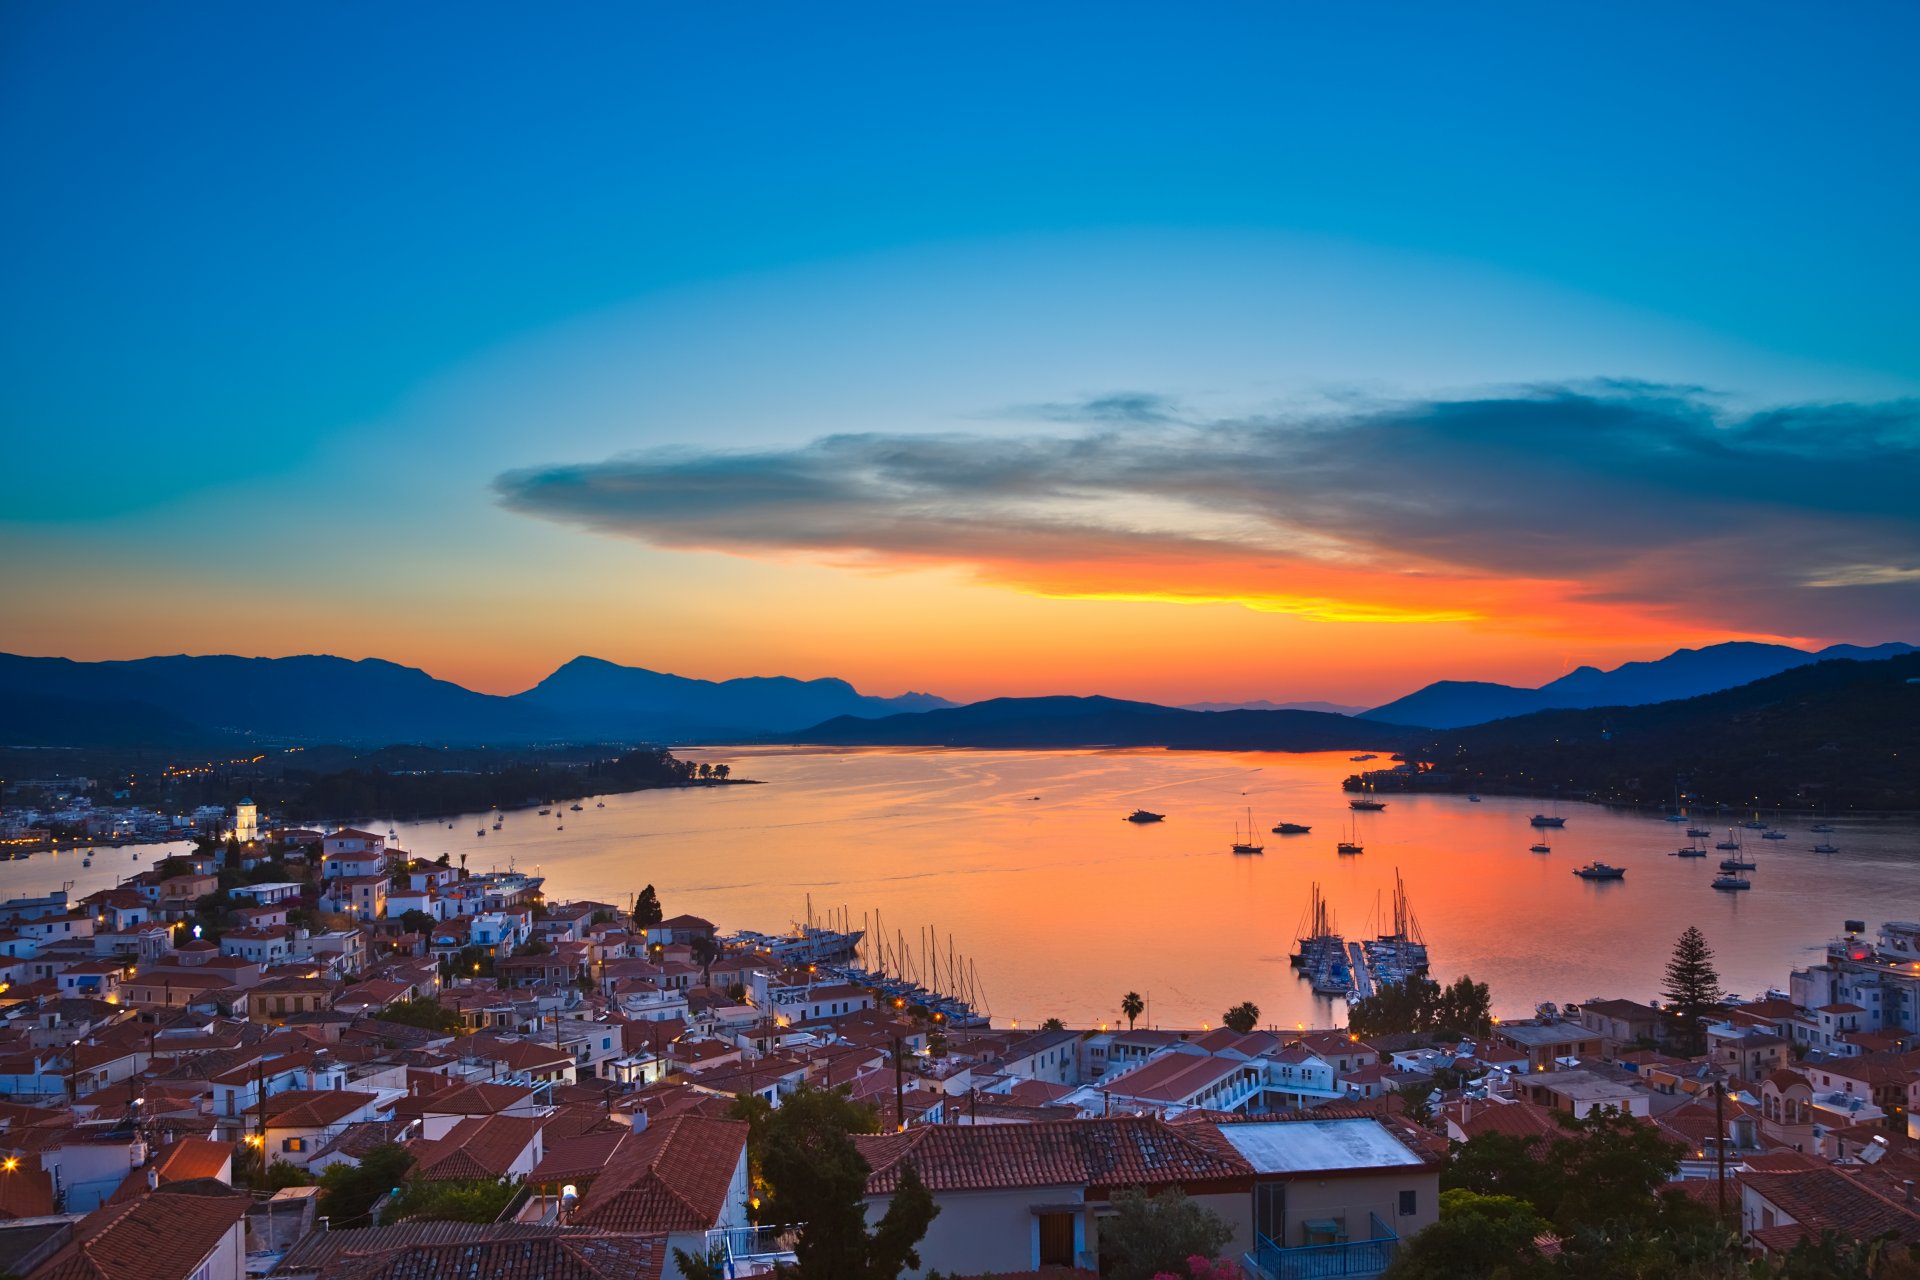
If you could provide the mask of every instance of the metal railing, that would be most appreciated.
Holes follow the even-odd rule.
[[[709,1258],[717,1256],[725,1260],[730,1274],[748,1274],[732,1270],[754,1264],[790,1263],[795,1259],[794,1246],[802,1227],[798,1225],[784,1226],[750,1226],[710,1230],[704,1235]]]
[[[1328,1280],[1334,1278],[1375,1276],[1385,1271],[1394,1259],[1399,1241],[1397,1236],[1377,1215],[1369,1213],[1371,1239],[1321,1245],[1286,1247],[1256,1233],[1256,1248],[1246,1256],[1246,1260],[1265,1280]]]

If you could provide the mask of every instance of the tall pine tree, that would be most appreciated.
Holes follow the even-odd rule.
[[[1690,926],[1679,936],[1666,969],[1666,982],[1662,993],[1668,1001],[1676,1039],[1680,1047],[1691,1053],[1698,1053],[1704,1045],[1703,1023],[1718,1007],[1723,996],[1718,974],[1712,962],[1714,953],[1696,926]]]

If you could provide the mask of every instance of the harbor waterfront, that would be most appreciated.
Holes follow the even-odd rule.
[[[1920,825],[1913,820],[1838,820],[1831,836],[1809,834],[1812,818],[1775,820],[1791,838],[1759,845],[1751,893],[1715,893],[1710,865],[1670,856],[1686,839],[1663,815],[1562,803],[1551,856],[1529,853],[1538,799],[1392,796],[1383,811],[1352,814],[1340,782],[1353,769],[1347,754],[717,748],[684,755],[725,761],[765,786],[632,793],[546,818],[511,811],[498,832],[468,818],[398,825],[398,843],[420,855],[464,854],[475,871],[514,864],[546,876],[547,897],[620,901],[652,882],[671,911],[691,911],[726,927],[775,931],[803,916],[809,894],[817,913],[845,908],[855,929],[880,916],[889,944],[932,928],[944,953],[948,935],[977,967],[981,996],[999,1026],[1057,1016],[1082,1026],[1115,1019],[1119,994],[1135,988],[1148,998],[1147,1023],[1196,1026],[1249,999],[1273,1025],[1340,1025],[1345,1006],[1313,992],[1289,961],[1317,881],[1343,934],[1352,941],[1389,932],[1395,869],[1401,873],[1441,981],[1465,972],[1490,985],[1500,1013],[1595,996],[1654,997],[1674,936],[1696,923],[1714,944],[1728,988],[1751,996],[1786,982],[1848,918],[1920,916]],[[1265,854],[1235,857],[1229,849],[1250,805]],[[1623,881],[1581,881],[1571,871],[1596,858],[1628,869]],[[1356,858],[1335,853],[1342,824],[1352,819],[1367,851]],[[1168,816],[1149,825],[1124,821],[1138,807]],[[1314,828],[1304,835],[1269,834],[1284,819]],[[1840,853],[1809,852],[1824,838]]]
[[[1751,892],[1715,892],[1716,861],[1671,856],[1690,840],[1662,815],[1561,802],[1549,854],[1533,853],[1540,799],[1392,794],[1381,811],[1353,813],[1340,783],[1353,769],[1346,752],[1301,755],[1162,751],[999,751],[734,747],[685,750],[768,785],[642,791],[603,797],[541,817],[534,809],[508,809],[499,829],[483,814],[408,823],[361,819],[419,857],[448,853],[477,871],[512,867],[544,876],[547,899],[626,901],[650,882],[670,912],[695,912],[724,928],[778,932],[803,919],[809,895],[818,918],[844,910],[851,928],[873,930],[877,912],[888,949],[957,948],[971,963],[982,1008],[1001,1026],[1058,1016],[1077,1026],[1116,1021],[1119,995],[1137,989],[1149,1001],[1143,1023],[1183,1027],[1215,1022],[1227,1006],[1251,999],[1269,1025],[1341,1025],[1345,1006],[1290,963],[1318,883],[1336,931],[1353,943],[1391,932],[1397,870],[1441,982],[1465,973],[1491,985],[1497,1013],[1519,1016],[1543,1001],[1655,997],[1674,936],[1696,923],[1712,944],[1727,988],[1751,997],[1784,983],[1850,920],[1920,917],[1920,823],[1910,817],[1832,818],[1833,832],[1812,834],[1813,817],[1761,815],[1788,838],[1770,842],[1743,828]],[[0,897],[44,893],[72,880],[76,898],[154,864],[169,846],[96,850],[89,868],[71,851],[0,864]],[[1236,857],[1230,849],[1250,807],[1264,854]],[[1626,869],[1621,880],[1584,880],[1573,871],[1595,860]],[[1342,857],[1335,846],[1352,831],[1366,852]],[[1167,815],[1163,822],[1127,822],[1137,808]],[[1730,818],[1701,814],[1700,825],[1724,833]],[[1283,821],[1311,827],[1304,835],[1271,833]]]

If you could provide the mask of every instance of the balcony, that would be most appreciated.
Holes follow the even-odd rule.
[[[1325,1280],[1338,1277],[1374,1277],[1384,1272],[1393,1261],[1399,1241],[1397,1236],[1377,1215],[1369,1214],[1370,1238],[1363,1240],[1285,1247],[1262,1235],[1256,1234],[1256,1248],[1242,1259],[1253,1274],[1265,1280]]]
[[[724,1276],[739,1277],[772,1274],[777,1266],[792,1266],[797,1262],[794,1247],[801,1228],[797,1226],[749,1226],[711,1230],[706,1233],[707,1256],[719,1262]]]

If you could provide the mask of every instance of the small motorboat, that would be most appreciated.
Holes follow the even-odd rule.
[[[1750,890],[1752,886],[1750,881],[1738,875],[1722,875],[1715,878],[1711,883],[1711,887],[1717,890],[1731,891]]]
[[[1823,822],[1813,824],[1810,829],[1813,833],[1830,833],[1835,830],[1832,824]]]
[[[1530,846],[1530,852],[1538,854],[1547,854],[1552,852],[1551,847],[1547,842],[1537,842]]]
[[[1773,841],[1780,841],[1788,838],[1786,832],[1775,830],[1769,830],[1762,833],[1762,839]]]
[[[1665,816],[1664,820],[1671,823],[1681,823],[1686,821],[1684,815],[1678,814],[1669,814]]]
[[[1838,847],[1829,842],[1824,841],[1812,846],[1811,851],[1824,854],[1830,854],[1839,852]]]
[[[575,802],[571,807],[571,811],[578,812],[583,811],[583,806]]]
[[[1126,817],[1126,821],[1138,824],[1148,824],[1165,820],[1165,814],[1148,811],[1144,809],[1137,809]]]
[[[1696,839],[1709,837],[1712,833],[1709,829],[1689,826],[1686,833],[1688,837]]]
[[[484,838],[487,833],[486,828],[476,829],[476,836]]]
[[[1470,803],[1481,803],[1482,801],[1481,797],[1476,794],[1469,794],[1467,798]]]
[[[1573,874],[1586,880],[1623,880],[1626,869],[1601,862],[1596,860],[1574,870]]]
[[[1768,823],[1756,819],[1741,822],[1740,826],[1746,829],[1761,831],[1768,829]]]
[[[596,808],[602,808],[606,807],[604,802],[596,802]]]

